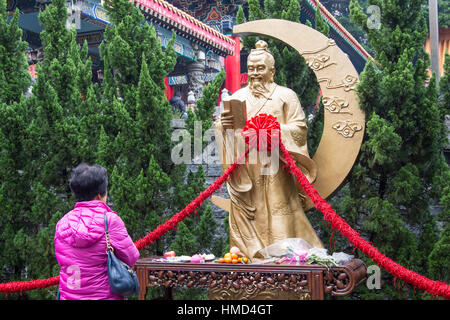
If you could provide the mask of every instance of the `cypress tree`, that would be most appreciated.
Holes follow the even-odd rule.
[[[446,163],[443,160],[441,163],[440,174],[436,174],[435,181],[435,185],[438,189],[437,193],[440,197],[440,202],[442,209],[437,216],[438,223],[442,225],[442,229],[439,239],[435,242],[430,254],[428,257],[428,263],[429,271],[432,277],[439,279],[447,283],[450,281],[450,210],[450,172]],[[448,116],[450,113],[450,54],[445,54],[444,71],[445,73],[439,84],[442,97],[443,113]],[[444,133],[444,144],[449,145],[447,138],[448,131]]]
[[[442,28],[449,28],[450,26],[450,1],[448,0],[438,0],[438,12],[439,18],[438,16],[439,22],[439,27]]]
[[[177,225],[177,229],[176,236],[170,247],[173,250],[179,255],[192,255],[196,253],[197,245],[192,231],[186,224],[184,220]]]
[[[9,22],[6,10],[6,0],[0,0],[0,151],[0,204],[2,208],[0,215],[0,264],[3,266],[0,271],[0,281],[15,280],[20,278],[24,265],[24,259],[18,252],[21,248],[17,247],[18,243],[14,241],[18,232],[23,227],[25,214],[30,209],[26,202],[29,197],[29,184],[27,180],[27,173],[24,169],[29,160],[24,149],[24,139],[28,117],[27,105],[23,95],[32,80],[27,72],[28,66],[25,55],[27,44],[22,39],[22,31],[18,26],[19,13],[17,9]]]
[[[27,227],[26,221],[30,211],[30,202],[31,202],[29,177],[28,173],[25,169],[30,160],[24,146],[24,138],[27,126],[27,108],[25,99],[22,97],[20,102],[15,102],[8,104],[0,101],[0,204],[2,209],[0,213],[0,263],[3,267],[0,271],[0,281],[3,282],[17,280],[21,279],[22,273],[25,267],[25,256],[23,253],[25,249],[21,244],[19,239],[23,239],[23,228]]]
[[[200,217],[200,221],[194,229],[194,232],[196,240],[198,251],[207,250],[211,250],[214,244],[213,240],[216,230],[217,224],[213,216],[211,206],[208,204],[203,212]],[[216,252],[216,255],[220,255],[222,252]]]
[[[19,27],[19,9],[16,10],[8,23],[9,16],[6,10],[6,0],[0,0],[0,102],[9,103],[18,102],[23,94],[28,88],[31,82],[31,78],[28,72],[28,65],[25,54],[25,51],[28,47],[27,43],[22,40],[22,31]]]
[[[445,115],[450,115],[450,54],[446,52],[444,62],[444,74],[441,78],[439,85],[442,98],[443,107],[443,111]]]
[[[31,215],[29,172],[25,169],[30,160],[26,151],[25,138],[29,117],[28,106],[23,94],[30,84],[30,77],[27,71],[28,65],[25,56],[27,45],[21,38],[23,33],[18,27],[19,13],[17,9],[9,23],[6,8],[6,1],[1,0],[0,5],[0,125],[0,203],[2,209],[0,216],[0,262],[2,266],[0,273],[0,281],[20,280],[24,275],[27,265],[26,247],[30,247],[26,234],[32,230],[26,222],[33,219]],[[13,294],[11,298],[18,296]]]
[[[95,146],[99,132],[96,106],[98,102],[97,89],[92,83],[91,61],[87,59],[87,43],[81,51],[76,42],[76,31],[66,29],[67,10],[63,0],[54,0],[39,16],[40,21],[44,28],[41,34],[44,55],[44,59],[37,67],[38,76],[29,103],[33,114],[29,129],[29,144],[30,152],[35,159],[33,167],[37,180],[42,182],[48,186],[56,185],[63,192],[67,192],[67,182],[71,169],[82,161],[88,162],[94,160]]]
[[[29,200],[29,185],[27,177],[27,173],[24,169],[29,160],[24,145],[24,138],[28,120],[28,110],[24,94],[31,82],[31,78],[28,72],[28,64],[26,60],[25,51],[28,47],[26,42],[22,41],[22,31],[18,25],[20,11],[16,10],[8,23],[9,16],[6,10],[6,0],[0,0],[0,151],[0,204],[2,208],[0,223],[0,262],[3,267],[0,271],[0,280],[19,279],[25,262],[18,253],[21,248],[17,247],[15,240],[18,230],[23,227],[24,217],[30,208],[26,201]]]
[[[146,22],[140,10],[128,1],[113,0],[105,2],[105,7],[109,12],[112,24],[106,28],[103,42],[99,48],[105,66],[101,107],[104,111],[97,155],[97,161],[108,169],[111,181],[110,196],[114,209],[121,215],[133,239],[138,239],[156,227],[171,210],[170,201],[174,196],[170,190],[172,165],[170,158],[171,143],[170,132],[171,108],[164,95],[164,77],[175,67],[176,55],[172,47],[174,36],[164,52],[153,27]],[[163,248],[159,242],[149,249],[154,254],[162,252]]]

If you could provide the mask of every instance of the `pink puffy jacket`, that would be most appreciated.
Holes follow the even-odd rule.
[[[60,278],[59,287],[61,300],[120,300],[124,297],[113,294],[110,289],[107,273],[107,261],[104,218],[106,212],[111,244],[117,257],[130,266],[134,266],[139,256],[139,252],[131,239],[121,218],[102,201],[94,200],[76,203],[73,210],[69,212],[57,223],[55,237],[55,253],[60,269]]]

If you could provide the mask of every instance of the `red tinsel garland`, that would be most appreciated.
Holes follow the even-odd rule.
[[[25,281],[17,281],[6,283],[0,284],[0,291],[6,294],[14,292],[18,292],[23,293],[21,292],[27,291],[49,287],[56,285],[58,285],[59,281],[59,275],[51,278]]]

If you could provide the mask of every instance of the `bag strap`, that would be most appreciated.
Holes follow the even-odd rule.
[[[104,221],[105,229],[105,233],[108,233],[108,230],[107,217],[105,212],[104,217]]]
[[[105,212],[104,217],[105,231],[105,235],[107,247],[106,253],[108,253],[108,251],[110,251],[114,252],[114,248],[111,245],[109,235],[107,221],[107,217]]]

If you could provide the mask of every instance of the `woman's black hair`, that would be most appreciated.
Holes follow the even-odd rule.
[[[74,193],[75,197],[78,202],[85,201],[90,201],[94,199],[96,195],[100,194],[102,196],[106,195],[108,184],[107,170],[103,167],[97,164],[89,165],[85,163],[82,163],[74,169],[71,177],[69,183],[70,188]]]

